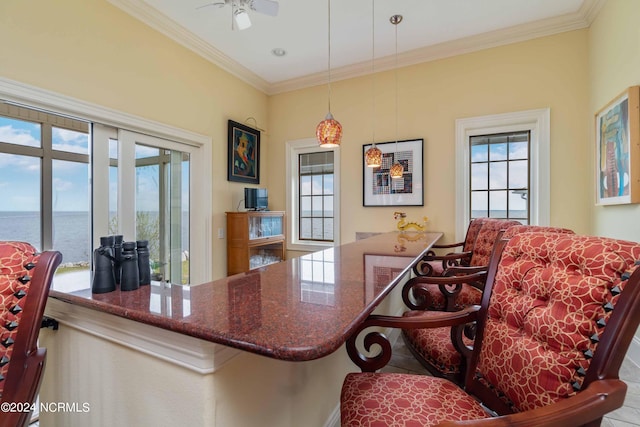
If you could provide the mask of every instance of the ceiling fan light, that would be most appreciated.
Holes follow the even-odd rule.
[[[381,167],[382,163],[382,153],[380,149],[379,149],[373,144],[365,153],[365,158],[366,166],[372,168]]]
[[[234,17],[237,27],[239,30],[243,30],[248,28],[251,27],[251,23],[250,18],[247,12],[244,8],[238,8],[234,13]]]
[[[330,111],[322,122],[319,123],[316,129],[316,134],[320,147],[330,148],[339,146],[341,142],[342,132],[342,126],[332,115]]]

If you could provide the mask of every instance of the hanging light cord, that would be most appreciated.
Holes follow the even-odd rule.
[[[328,112],[331,113],[331,0],[328,0]]]
[[[372,62],[371,66],[372,86],[372,146],[375,147],[375,115],[376,111],[375,106],[375,77],[374,73],[375,69],[375,0],[372,0]]]
[[[397,22],[394,22],[395,32],[395,105],[395,109],[396,121],[395,125],[396,141],[396,152],[397,154],[398,131],[398,105],[399,107],[398,98],[398,25],[400,22],[400,20],[396,19]]]

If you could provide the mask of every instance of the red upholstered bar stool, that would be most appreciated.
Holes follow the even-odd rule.
[[[37,347],[37,341],[52,278],[54,273],[62,258],[60,252],[50,251],[38,254],[35,248],[28,243],[0,241],[0,345],[0,388],[1,404],[12,403],[33,403],[39,390],[45,363],[46,349]],[[4,411],[0,414],[0,426],[21,426],[28,425],[30,418],[30,412]]]
[[[483,283],[476,281],[448,286],[445,281],[441,281],[437,284],[430,280],[429,276],[419,276],[411,279],[404,285],[402,293],[404,302],[407,307],[414,310],[442,310],[451,311],[475,304],[479,304],[482,293]],[[518,221],[488,218],[482,218],[482,223],[475,240],[468,266],[456,266],[447,268],[441,275],[446,276],[463,275],[486,270],[489,259],[495,243],[501,232],[511,227],[522,225]]]
[[[341,393],[341,426],[375,426],[389,425],[454,426],[465,420],[464,426],[599,426],[605,414],[623,406],[627,385],[619,379],[619,369],[640,322],[640,244],[607,238],[560,233],[543,233],[532,232],[519,234],[508,240],[500,240],[491,260],[481,306],[469,307],[457,312],[441,312],[429,319],[371,315],[346,342],[350,357],[366,372],[347,374]],[[374,372],[388,362],[390,345],[382,345],[383,354],[364,356],[355,347],[358,333],[369,327],[423,328],[461,325],[477,321],[477,331],[473,346],[468,355],[469,363],[463,389],[446,379],[419,375]],[[364,339],[365,343],[384,342],[382,333],[370,332]]]
[[[403,329],[402,336],[407,347],[421,364],[433,375],[444,377],[458,384],[462,384],[464,380],[465,364],[461,351],[456,348],[463,347],[471,347],[473,342],[474,325],[469,325],[465,328],[458,328],[453,330],[449,327],[422,329]],[[542,232],[574,234],[572,230],[556,227],[522,225],[518,224],[508,228],[499,234],[499,238],[510,238],[522,233],[535,232]],[[413,310],[405,313],[405,316],[430,316],[431,311]],[[466,281],[458,279],[461,284]],[[477,304],[481,302],[479,297]]]
[[[418,276],[441,276],[444,271],[449,267],[458,266],[468,266],[471,260],[472,251],[478,234],[482,226],[482,224],[486,218],[477,218],[470,221],[464,241],[450,244],[433,245],[431,249],[451,249],[460,248],[459,252],[450,252],[445,255],[437,255],[433,250],[429,250],[425,256],[414,266],[413,271]]]

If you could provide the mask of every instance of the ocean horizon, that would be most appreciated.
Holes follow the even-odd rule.
[[[53,249],[63,253],[63,264],[84,264],[89,265],[91,258],[91,231],[88,211],[53,211]],[[0,240],[12,240],[28,242],[38,249],[42,250],[40,222],[40,211],[0,211]],[[186,227],[183,227],[183,237],[184,247],[188,247],[188,213],[185,213],[187,220]]]

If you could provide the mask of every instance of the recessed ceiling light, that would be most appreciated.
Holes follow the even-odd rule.
[[[282,48],[275,48],[271,50],[272,54],[278,57],[281,57],[286,55],[286,50],[285,50]]]

